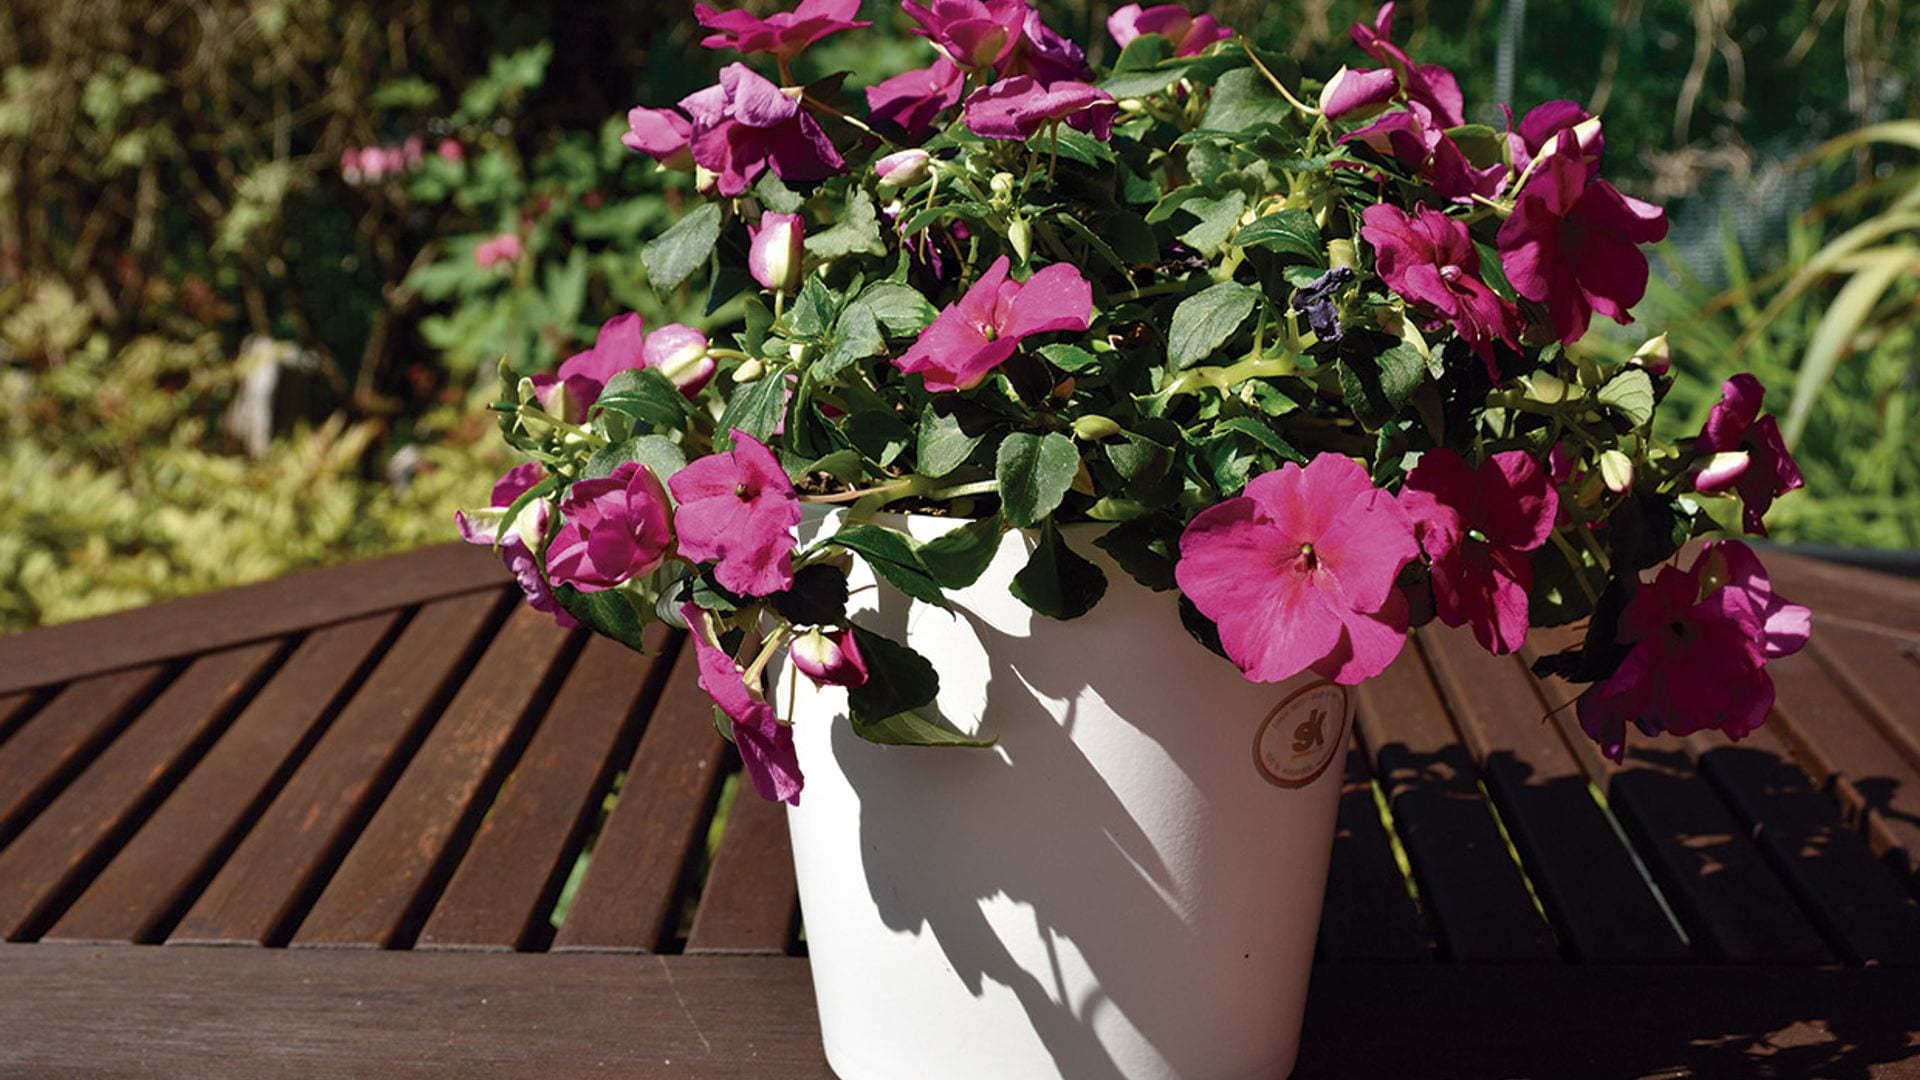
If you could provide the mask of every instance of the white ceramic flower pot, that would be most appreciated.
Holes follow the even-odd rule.
[[[940,669],[939,711],[954,727],[998,736],[995,749],[882,747],[858,738],[845,719],[845,694],[778,673],[780,705],[795,692],[794,727],[806,788],[789,821],[827,1059],[842,1080],[1023,1080],[1042,1077],[1273,1080],[1295,1062],[1351,713],[1349,692],[1309,675],[1281,685],[1253,685],[1182,631],[1175,594],[1142,588],[1090,544],[1097,531],[1071,528],[1069,542],[1108,571],[1110,590],[1090,616],[1064,623],[1035,615],[1007,591],[1034,540],[1011,532],[982,580],[958,594],[954,613],[911,601],[856,569],[852,610],[859,623],[912,645]],[[960,524],[949,519],[890,519],[923,540]],[[818,535],[823,519],[809,513],[802,540]]]

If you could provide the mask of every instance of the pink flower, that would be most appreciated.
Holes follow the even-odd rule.
[[[1216,42],[1232,38],[1234,31],[1220,24],[1208,13],[1195,17],[1179,4],[1165,4],[1143,9],[1139,3],[1130,3],[1112,12],[1106,23],[1113,40],[1123,49],[1133,40],[1143,34],[1158,34],[1174,44],[1176,56],[1184,57],[1197,55]]]
[[[1009,278],[1009,259],[1003,254],[957,302],[944,309],[895,364],[904,373],[922,373],[928,390],[936,392],[973,388],[1016,351],[1021,340],[1035,334],[1060,330],[1085,331],[1091,323],[1091,287],[1075,267],[1061,262],[1044,267],[1023,284]]]
[[[1428,450],[1407,477],[1399,499],[1432,566],[1432,585],[1437,617],[1450,626],[1470,625],[1478,642],[1492,654],[1513,653],[1525,640],[1529,624],[1529,593],[1532,583],[1530,553],[1547,542],[1559,509],[1558,496],[1545,471],[1527,452],[1516,450],[1491,455],[1475,470],[1450,449]]]
[[[1632,321],[1627,311],[1644,296],[1649,264],[1637,245],[1664,239],[1669,224],[1659,207],[1625,196],[1606,181],[1591,180],[1574,129],[1563,129],[1556,137],[1556,146],[1518,196],[1513,213],[1499,229],[1497,240],[1507,278],[1521,296],[1547,305],[1559,340],[1569,344],[1584,335],[1596,310],[1624,324]]]
[[[558,602],[527,541],[528,533],[537,540],[544,537],[550,521],[550,501],[537,498],[522,513],[522,520],[509,524],[507,533],[499,539],[499,550],[506,567],[514,576],[529,606],[554,617],[557,624],[570,628],[580,625]],[[521,496],[544,478],[544,468],[536,462],[527,462],[510,470],[499,478],[491,491],[490,506],[498,511],[508,508]],[[456,523],[462,539],[469,543],[492,546],[496,541],[499,525],[478,523],[462,511],[456,514]]]
[[[1748,533],[1767,536],[1763,518],[1776,497],[1804,486],[1804,478],[1785,444],[1773,415],[1759,415],[1766,388],[1751,373],[1740,373],[1723,383],[1722,399],[1712,407],[1707,422],[1695,442],[1695,453],[1705,461],[1694,477],[1695,490],[1712,493],[1737,490],[1743,502],[1743,526]]]
[[[768,211],[762,213],[757,224],[749,227],[750,244],[748,266],[753,278],[766,289],[785,292],[796,291],[801,283],[804,251],[804,222],[799,214],[784,214]]]
[[[801,520],[796,490],[775,455],[764,445],[738,429],[732,431],[733,451],[712,454],[693,461],[670,478],[668,484],[678,505],[673,518],[681,555],[692,561],[718,560],[714,575],[721,586],[740,595],[764,596],[791,588],[793,580],[791,555],[795,542],[790,530]]]
[[[1507,139],[1514,169],[1524,172],[1535,157],[1555,150],[1560,131],[1572,130],[1583,162],[1587,165],[1589,179],[1597,175],[1604,150],[1604,138],[1600,121],[1584,110],[1578,103],[1568,100],[1556,100],[1544,103],[1528,111],[1516,129],[1512,126],[1511,109],[1507,110],[1510,130]]]
[[[1684,735],[1713,727],[1738,740],[1763,724],[1774,700],[1774,687],[1763,665],[1802,648],[1810,635],[1810,612],[1775,595],[1756,555],[1738,540],[1706,543],[1692,567],[1684,572],[1671,565],[1662,567],[1654,582],[1641,584],[1619,618],[1618,641],[1629,649],[1619,668],[1580,697],[1577,712],[1582,727],[1615,762],[1624,755],[1626,723],[1631,720],[1650,736],[1663,732]]]
[[[762,798],[798,805],[804,782],[789,726],[780,724],[759,688],[746,686],[743,671],[725,651],[709,640],[702,611],[690,603],[680,609],[689,626],[696,653],[699,683],[730,721],[732,736],[748,777]]]
[[[865,684],[868,677],[866,662],[859,651],[856,638],[851,628],[827,632],[816,627],[795,638],[790,648],[790,655],[795,667],[817,684],[824,686],[837,686],[853,689]]]
[[[568,584],[583,592],[601,591],[652,572],[664,562],[672,542],[667,495],[650,469],[635,462],[623,462],[608,477],[576,480],[560,505],[563,523],[548,552],[548,572],[555,584]]]
[[[362,181],[363,176],[361,164],[362,156],[361,150],[356,147],[347,147],[342,150],[339,162],[339,166],[344,180],[350,185],[357,185]]]
[[[1429,185],[1439,194],[1455,202],[1472,202],[1475,196],[1490,198],[1499,193],[1508,178],[1504,163],[1477,168],[1437,123],[1428,107],[1416,102],[1401,110],[1383,115],[1372,124],[1343,136],[1341,142],[1359,141],[1383,156],[1390,156],[1405,170]]]
[[[1465,225],[1423,205],[1412,216],[1384,202],[1364,209],[1361,236],[1376,249],[1376,272],[1394,292],[1410,302],[1432,309],[1449,321],[1482,358],[1495,383],[1501,379],[1491,344],[1496,338],[1517,349],[1519,322],[1518,310],[1479,279],[1479,257]]]
[[[1009,55],[1022,36],[1030,9],[1026,0],[933,0],[930,9],[908,0],[902,0],[902,9],[919,23],[914,33],[929,39],[961,68],[978,69],[996,65]]]
[[[1384,110],[1399,93],[1399,80],[1390,69],[1369,69],[1355,70],[1342,66],[1323,86],[1319,104],[1327,119],[1337,120],[1351,117],[1357,120],[1368,118]]]
[[[457,163],[464,160],[466,151],[463,145],[456,139],[449,137],[440,140],[436,146],[436,155],[443,161],[450,163]]]
[[[475,247],[473,255],[476,266],[483,270],[487,270],[517,261],[524,252],[523,242],[517,233],[503,232],[480,243]]]
[[[718,364],[710,355],[708,338],[698,330],[676,323],[661,327],[646,335],[642,351],[642,366],[656,369],[677,387],[688,398],[694,397],[709,383]]]
[[[1086,62],[1085,51],[1077,44],[1046,26],[1037,10],[1029,9],[1014,47],[996,65],[996,73],[1002,77],[1029,75],[1043,83],[1067,80],[1085,80],[1093,75]]]
[[[965,90],[966,72],[943,54],[929,68],[907,71],[865,89],[871,117],[874,121],[895,125],[911,138],[918,138],[929,129],[938,114],[957,105]]]
[[[872,26],[870,22],[856,21],[860,0],[802,0],[794,11],[777,13],[764,19],[740,10],[721,12],[703,3],[694,4],[695,19],[704,27],[717,32],[701,40],[701,44],[708,49],[732,48],[744,54],[769,53],[785,63],[816,41],[843,30]]]
[[[1063,121],[1103,141],[1109,139],[1117,106],[1109,94],[1083,82],[1063,81],[1043,86],[1028,75],[1005,78],[968,96],[965,108],[965,123],[974,133],[987,138],[1025,141],[1047,124]]]
[[[575,423],[583,420],[611,377],[621,371],[645,366],[643,321],[639,313],[629,312],[608,319],[599,330],[593,347],[575,354],[562,363],[556,374],[538,373],[530,377],[543,408],[550,414]]]
[[[1279,682],[1307,669],[1349,686],[1384,671],[1406,643],[1407,603],[1394,579],[1420,551],[1405,514],[1389,494],[1373,487],[1364,469],[1350,458],[1322,452],[1304,469],[1293,463],[1253,478],[1242,496],[1224,501],[1197,514],[1184,532],[1175,576],[1182,591],[1218,626],[1223,649],[1250,680]]]
[[[1391,42],[1392,21],[1395,4],[1386,2],[1379,10],[1372,25],[1357,23],[1350,28],[1350,35],[1359,47],[1394,73],[1409,101],[1427,107],[1439,121],[1443,129],[1464,124],[1464,99],[1455,76],[1441,65],[1417,65],[1406,52]]]
[[[620,138],[622,143],[630,149],[650,155],[664,168],[685,172],[694,171],[694,161],[691,151],[692,123],[676,110],[635,107],[626,114],[630,130]]]
[[[690,95],[678,103],[692,120],[691,153],[695,164],[717,175],[717,192],[728,197],[744,193],[769,166],[783,180],[806,182],[824,179],[843,169],[844,160],[821,128],[782,90],[741,63],[733,63],[721,70],[718,84]]]

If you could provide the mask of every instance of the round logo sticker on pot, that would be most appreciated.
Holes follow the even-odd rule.
[[[1254,744],[1254,762],[1269,782],[1285,788],[1302,788],[1319,777],[1345,746],[1351,705],[1347,688],[1327,680],[1300,689],[1274,708],[1259,727]]]

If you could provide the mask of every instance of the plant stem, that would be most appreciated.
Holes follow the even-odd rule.
[[[1250,44],[1243,36],[1236,40],[1248,56],[1253,65],[1281,95],[1285,98],[1298,110],[1309,115],[1322,116],[1321,110],[1300,101],[1288,89],[1258,57]]]
[[[1598,596],[1584,573],[1584,564],[1577,552],[1561,530],[1556,529],[1549,534],[1551,539],[1567,560],[1582,591],[1590,604],[1598,604]]]

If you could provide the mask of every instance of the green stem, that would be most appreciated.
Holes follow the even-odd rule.
[[[1282,356],[1247,359],[1226,367],[1212,366],[1189,369],[1178,376],[1155,396],[1170,397],[1209,388],[1217,390],[1224,396],[1230,393],[1233,386],[1253,378],[1295,374],[1296,368],[1291,357]]]
[[[1550,538],[1566,559],[1580,588],[1590,604],[1598,604],[1598,595],[1588,580],[1584,571],[1584,564],[1578,553],[1567,539],[1562,531],[1556,529],[1550,533]]]
[[[1317,116],[1323,115],[1321,110],[1300,101],[1288,89],[1256,55],[1251,45],[1243,36],[1236,40],[1254,66],[1272,86],[1298,110],[1308,115]]]

